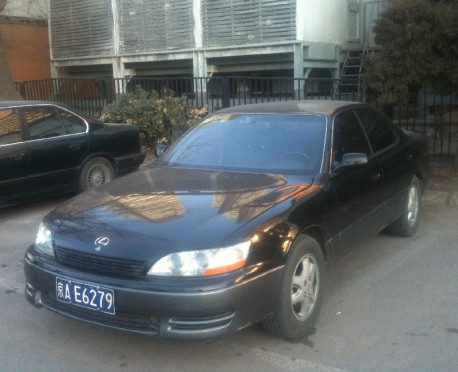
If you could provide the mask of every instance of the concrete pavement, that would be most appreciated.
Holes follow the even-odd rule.
[[[424,193],[423,198],[423,206],[428,207],[458,207],[458,192],[442,191],[427,190],[426,189]]]

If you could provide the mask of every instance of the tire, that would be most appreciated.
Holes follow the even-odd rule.
[[[323,301],[324,283],[324,274],[325,268],[323,255],[320,246],[317,241],[309,236],[301,236],[297,241],[290,252],[281,280],[277,297],[277,307],[275,312],[271,318],[266,319],[263,323],[264,327],[270,332],[286,339],[298,339],[308,335],[312,331]]]
[[[421,203],[422,185],[419,179],[415,176],[413,176],[404,206],[403,214],[394,222],[388,226],[387,231],[389,233],[396,236],[407,237],[414,235],[418,228],[421,211]]]
[[[89,189],[95,188],[107,183],[114,178],[114,171],[113,167],[109,161],[104,158],[98,157],[90,160],[84,165],[80,175],[79,184],[78,188],[80,192],[85,191]]]

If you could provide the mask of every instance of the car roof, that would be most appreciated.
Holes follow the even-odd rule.
[[[43,101],[38,101],[24,100],[22,101],[19,100],[15,101],[0,101],[0,108],[11,107],[29,106],[34,105],[41,105],[45,104],[49,105],[53,105],[57,104],[55,102]]]
[[[256,113],[295,114],[318,114],[331,115],[344,108],[348,108],[358,106],[362,106],[363,104],[357,102],[345,101],[321,100],[314,100],[300,101],[297,100],[293,101],[285,101],[269,102],[236,106],[219,110],[218,113]],[[9,107],[15,107],[35,105],[41,105],[45,104],[50,105],[56,105],[56,103],[47,101],[32,101],[0,101],[0,108]]]
[[[237,106],[232,107],[220,110],[218,113],[260,113],[289,114],[312,114],[331,115],[344,108],[356,107],[357,106],[362,106],[363,104],[357,102],[324,100],[310,100],[306,101],[286,101],[270,102]]]

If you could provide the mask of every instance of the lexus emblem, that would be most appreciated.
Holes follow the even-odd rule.
[[[95,248],[95,249],[98,253],[102,248],[102,247],[106,247],[109,243],[110,241],[108,237],[98,237],[95,241],[94,243],[96,247]]]

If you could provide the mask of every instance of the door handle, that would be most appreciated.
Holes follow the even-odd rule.
[[[371,177],[373,179],[371,180],[375,182],[381,179],[381,173],[379,172],[374,172]]]
[[[7,157],[12,160],[18,160],[22,159],[25,155],[25,153],[17,153],[15,154],[11,154],[11,155]]]

